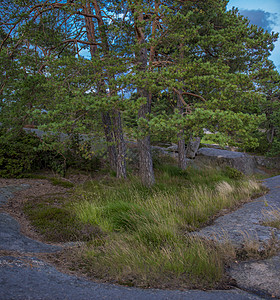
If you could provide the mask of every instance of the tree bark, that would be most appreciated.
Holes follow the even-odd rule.
[[[113,125],[114,135],[116,143],[116,166],[117,178],[125,178],[127,177],[126,164],[126,146],[123,134],[122,126],[122,122],[120,112],[119,112],[115,110],[112,113]]]
[[[200,143],[201,139],[200,137],[193,137],[191,136],[188,143],[187,147],[187,151],[186,156],[189,158],[194,159],[196,155],[199,148]]]
[[[185,170],[187,166],[186,153],[185,140],[184,135],[184,131],[182,128],[177,135],[178,141],[178,167],[183,170]],[[177,99],[177,107],[179,111],[180,114],[183,114],[184,111],[183,94],[182,90],[178,90]],[[180,58],[182,61],[184,57],[183,44],[181,43],[179,48],[180,52]]]
[[[177,136],[178,138],[178,167],[183,170],[185,170],[187,166],[186,153],[185,140],[184,135],[184,131],[185,130],[181,129]],[[180,95],[177,95],[177,108],[178,108],[180,113],[182,114],[183,112],[183,103],[182,103]],[[181,94],[181,91],[180,92]]]
[[[150,140],[150,136],[146,134],[146,136],[139,138],[137,142],[138,146],[139,158],[139,173],[142,183],[147,186],[152,186],[155,182],[152,157],[151,150]],[[147,53],[147,49],[144,45],[145,41],[145,37],[144,33],[143,28],[139,27],[135,23],[135,28],[138,44],[142,46],[140,50],[136,55],[138,63],[138,71],[143,72],[147,70],[148,57]],[[142,87],[137,89],[139,96],[147,99],[146,103],[141,106],[138,112],[138,119],[142,118],[147,120],[147,115],[151,110],[151,94],[144,88]],[[143,22],[143,13],[140,13],[138,17],[138,21]],[[140,132],[144,130],[139,127]]]
[[[142,183],[147,186],[152,186],[155,182],[153,166],[153,163],[151,151],[150,137],[151,136],[147,135],[142,138],[139,138],[137,141],[139,156],[139,173]],[[142,106],[139,110],[138,113],[138,118],[147,118],[147,114],[150,112],[151,106],[150,101],[151,103],[150,98],[148,94],[145,90],[141,89],[139,89],[139,94],[140,92],[141,97],[146,97],[147,99],[147,103],[143,105]]]
[[[103,127],[105,135],[105,140],[106,138],[108,157],[110,166],[112,170],[117,171],[117,162],[116,164],[117,159],[116,148],[114,142],[114,138],[113,134],[111,118],[109,113],[108,112],[104,112],[100,115],[102,115],[102,119]]]

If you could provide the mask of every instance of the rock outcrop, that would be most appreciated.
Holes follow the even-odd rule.
[[[234,152],[230,151],[211,148],[200,148],[197,155],[196,159],[207,164],[215,165],[221,167],[229,166],[238,170],[248,175],[255,173],[257,166],[254,157],[240,152]]]
[[[222,167],[229,166],[238,170],[242,172],[247,175],[249,175],[262,172],[260,168],[266,167],[264,168],[279,169],[280,171],[280,158],[268,158],[260,156],[255,156],[240,152],[235,152],[231,151],[212,148],[200,148],[197,155],[196,160],[201,163],[211,165]]]

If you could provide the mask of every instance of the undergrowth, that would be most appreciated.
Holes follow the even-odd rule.
[[[66,206],[64,197],[60,197],[57,195],[50,195],[47,197],[43,197],[30,200],[25,204],[24,209],[25,214],[28,216],[32,224],[40,234],[44,236],[48,241],[55,242],[84,241],[89,241],[102,235],[99,228],[90,224],[86,224],[80,221]]]
[[[26,202],[25,211],[34,226],[50,241],[83,241],[87,243],[75,251],[73,267],[78,269],[82,268],[87,274],[104,280],[132,286],[168,288],[209,288],[220,287],[224,281],[224,264],[234,252],[230,247],[220,246],[211,241],[193,237],[187,232],[195,230],[211,220],[224,208],[231,209],[250,199],[253,194],[258,193],[263,189],[255,181],[242,176],[231,170],[221,171],[209,168],[202,170],[188,168],[185,172],[174,166],[158,165],[156,172],[156,183],[151,189],[142,185],[138,178],[132,176],[126,180],[122,180],[111,177],[105,175],[82,185],[73,190],[65,197],[47,197]]]
[[[273,227],[277,229],[280,229],[280,210],[279,208],[275,208],[271,207],[271,208],[266,210],[263,212],[264,218],[263,225]]]
[[[151,286],[156,287],[212,287],[223,280],[224,268],[224,262],[228,254],[223,247],[215,245],[212,242],[191,237],[186,233],[191,230],[195,230],[210,219],[222,209],[227,208],[232,208],[241,202],[249,199],[250,195],[260,192],[260,187],[255,181],[244,178],[240,180],[230,178],[228,172],[219,171],[211,169],[197,170],[189,168],[184,172],[173,166],[163,166],[157,169],[157,184],[152,188],[146,188],[134,177],[124,181],[108,178],[102,180],[89,182],[76,190],[76,199],[71,208],[82,223],[98,226],[107,235],[101,242],[89,244],[83,252],[83,258],[86,262],[88,272],[98,277],[113,280],[119,283],[147,287]]]

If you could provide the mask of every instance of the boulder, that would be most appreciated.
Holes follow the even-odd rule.
[[[230,151],[211,148],[199,148],[196,159],[201,162],[207,164],[213,165],[221,167],[229,166],[238,170],[245,174],[250,175],[257,171],[257,164],[254,156],[239,152],[234,152]]]
[[[230,268],[229,272],[231,276],[236,282],[239,288],[240,288],[264,295],[267,295],[274,298],[280,298],[280,283],[279,285],[280,277],[280,255],[268,259],[260,261],[251,261],[235,263]]]
[[[200,137],[191,137],[187,145],[186,151],[186,155],[187,157],[192,159],[196,156],[200,145],[201,139]]]
[[[280,170],[280,157],[270,157],[258,156],[254,156],[254,157],[256,161],[256,165],[257,163],[258,167],[264,167],[270,169],[276,169]]]

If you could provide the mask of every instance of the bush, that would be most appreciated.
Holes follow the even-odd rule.
[[[49,169],[63,176],[64,176],[68,167],[84,170],[89,172],[98,170],[100,167],[100,159],[96,157],[91,157],[88,159],[84,157],[82,152],[72,147],[60,152],[55,149],[49,149],[47,143],[45,144],[47,147],[42,147],[42,142],[34,133],[27,133],[23,130],[15,131],[10,131],[3,128],[0,131],[0,177],[9,178],[17,178],[24,177],[26,173],[30,173],[39,169]]]
[[[280,156],[280,139],[276,137],[276,139],[275,137],[271,146],[271,148],[269,152],[267,154],[268,157],[279,156]]]
[[[227,166],[226,165],[225,171],[225,175],[228,177],[232,179],[238,180],[244,177],[244,174],[240,171],[234,168]]]
[[[0,176],[5,178],[10,177],[22,177],[25,172],[30,172],[35,166],[38,159],[38,154],[36,150],[40,142],[38,138],[32,134],[28,134],[21,130],[15,134],[9,133],[6,130],[2,129],[0,131]]]

